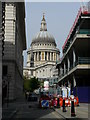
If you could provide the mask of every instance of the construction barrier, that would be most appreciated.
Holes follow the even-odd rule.
[[[57,99],[57,108],[60,108],[59,100],[59,96]]]
[[[66,112],[65,101],[65,99],[63,99],[63,112]]]
[[[71,103],[71,117],[77,116],[75,114],[74,102],[74,100],[72,100]]]

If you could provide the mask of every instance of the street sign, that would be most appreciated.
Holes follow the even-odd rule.
[[[41,106],[44,107],[49,107],[49,100],[42,100],[41,102]]]

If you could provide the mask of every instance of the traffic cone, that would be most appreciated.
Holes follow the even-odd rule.
[[[72,100],[71,103],[71,117],[77,116],[75,114],[74,102],[74,100]]]
[[[66,112],[65,101],[65,99],[63,99],[63,112]]]

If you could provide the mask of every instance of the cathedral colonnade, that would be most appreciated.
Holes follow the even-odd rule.
[[[34,52],[34,61],[39,61],[43,60],[48,61],[54,61],[58,60],[58,54],[55,52],[48,52],[42,51],[40,52]]]

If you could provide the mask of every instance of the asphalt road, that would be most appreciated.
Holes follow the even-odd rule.
[[[50,120],[54,119],[53,120],[63,119],[63,117],[61,116],[56,112],[52,109],[49,108],[45,109],[46,108],[41,109],[38,107],[38,103],[36,102],[26,102],[28,103],[18,104],[18,112],[12,117],[15,118],[17,120],[25,120],[23,119],[28,120],[26,119],[33,120],[43,120],[41,119],[49,120],[52,119]]]

